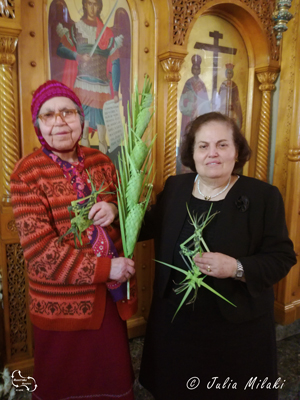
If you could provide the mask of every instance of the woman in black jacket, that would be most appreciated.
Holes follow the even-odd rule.
[[[207,213],[212,204],[212,214],[218,212],[203,231],[203,237],[210,251],[194,256],[195,264],[205,276],[204,282],[236,306],[235,307],[204,287],[200,287],[195,303],[182,306],[172,323],[171,321],[185,293],[175,294],[174,289],[186,276],[157,261],[152,305],[149,317],[139,381],[154,395],[156,400],[223,399],[234,400],[261,399],[278,399],[278,389],[284,385],[284,379],[278,379],[276,361],[276,345],[273,309],[274,305],[273,285],[285,276],[296,262],[295,254],[286,227],[283,200],[277,188],[264,182],[236,174],[250,158],[251,151],[246,140],[232,119],[215,112],[200,116],[192,122],[187,131],[181,153],[182,164],[192,169],[193,173],[170,177],[156,204],[146,216],[140,239],[155,238],[155,259],[187,270],[187,266],[180,254],[180,244],[184,242],[195,232],[187,210],[187,205],[192,216]]]

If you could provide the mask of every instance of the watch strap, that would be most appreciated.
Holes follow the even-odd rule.
[[[235,279],[241,279],[244,275],[244,269],[242,264],[238,259],[236,260],[237,264],[237,271],[236,269]]]

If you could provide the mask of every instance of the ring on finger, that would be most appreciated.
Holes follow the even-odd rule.
[[[207,265],[207,272],[211,272],[211,268],[210,265]]]

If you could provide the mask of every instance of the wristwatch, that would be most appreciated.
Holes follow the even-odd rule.
[[[236,272],[235,279],[241,279],[244,275],[244,271],[243,266],[239,260],[238,259],[236,260],[237,264],[237,268]]]

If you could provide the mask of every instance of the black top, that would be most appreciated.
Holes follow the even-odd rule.
[[[293,245],[288,236],[283,202],[280,192],[276,187],[253,178],[240,176],[220,204],[220,212],[215,221],[215,229],[219,234],[213,235],[209,244],[210,251],[222,253],[239,259],[243,265],[245,273],[246,283],[229,278],[225,279],[213,278],[215,289],[225,297],[239,306],[233,310],[232,306],[221,299],[217,299],[218,305],[222,314],[229,320],[233,322],[240,322],[251,319],[263,314],[268,310],[273,310],[274,299],[273,285],[285,276],[296,262]],[[142,227],[140,240],[155,238],[155,259],[171,264],[174,260],[174,250],[187,216],[186,204],[190,203],[196,173],[173,176],[167,179],[163,192],[159,195],[156,205],[146,214],[145,223]],[[157,263],[155,273],[154,296],[165,297],[168,291],[171,272],[170,268],[161,264]]]
[[[252,376],[258,383],[266,379],[273,384],[277,378],[276,361],[276,345],[273,315],[273,285],[285,276],[296,261],[292,243],[289,239],[285,221],[283,201],[277,188],[255,179],[241,176],[227,194],[225,200],[212,203],[220,212],[202,232],[210,251],[222,253],[239,259],[244,266],[246,283],[231,278],[219,279],[207,276],[205,281],[226,298],[236,304],[236,308],[203,287],[199,287],[197,300],[194,305],[183,305],[173,321],[171,322],[182,296],[172,293],[173,280],[183,279],[179,273],[160,263],[156,263],[155,279],[152,305],[147,324],[147,328],[140,374],[140,381],[154,396],[156,400],[257,400],[274,400],[278,398],[276,390],[247,388],[247,383]],[[185,174],[169,178],[156,204],[146,216],[140,239],[155,238],[155,259],[170,264],[185,267],[179,254],[179,245],[194,232],[188,221],[186,205],[200,213],[212,204],[192,197],[195,174]],[[227,380],[233,386],[219,389],[215,386],[209,388],[214,376],[221,385]],[[188,391],[187,384],[192,377],[199,378],[199,387]]]

